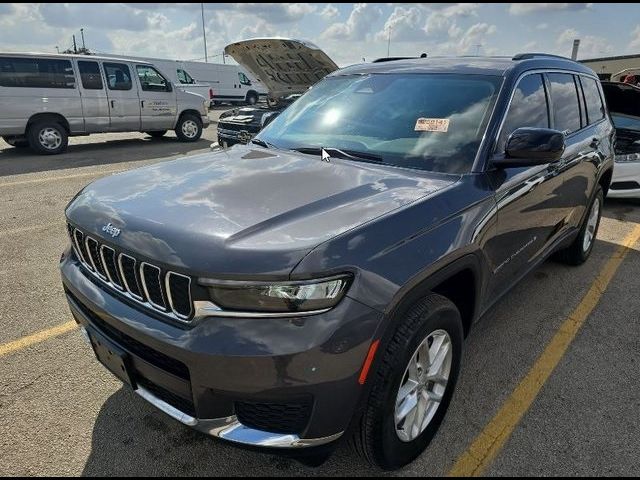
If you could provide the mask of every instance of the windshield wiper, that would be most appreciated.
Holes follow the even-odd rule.
[[[323,150],[332,157],[361,161],[377,163],[384,163],[384,160],[381,156],[369,153],[361,152],[350,150],[346,150],[330,147],[323,148],[321,147],[302,147],[292,149],[301,153],[316,155],[322,155]]]
[[[252,138],[251,141],[251,143],[256,144],[265,148],[279,148],[274,145],[261,139],[256,138]]]

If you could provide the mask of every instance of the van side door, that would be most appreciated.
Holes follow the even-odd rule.
[[[497,224],[495,233],[485,246],[485,251],[492,273],[488,290],[490,299],[499,297],[524,275],[558,238],[558,232],[564,226],[563,195],[563,179],[558,167],[558,162],[530,167],[489,168],[487,175],[494,187],[497,210]],[[492,154],[497,157],[504,157],[507,140],[512,132],[522,127],[550,128],[552,124],[549,113],[548,92],[543,73],[527,73],[519,79],[513,91],[509,105]]]
[[[110,122],[109,131],[140,131],[141,127],[140,118],[140,105],[139,101],[137,83],[133,81],[133,74],[128,64],[118,62],[104,61],[102,64],[105,77],[104,79],[107,86],[107,94],[109,106]]]
[[[105,132],[109,130],[110,124],[110,119],[109,104],[105,86],[99,63],[93,60],[77,60],[77,66],[80,78],[80,93],[83,113],[85,121],[85,129],[86,133]]]
[[[172,129],[175,125],[177,117],[177,97],[170,81],[165,78],[154,66],[136,64],[135,67],[140,90],[141,123],[143,131],[156,131]]]

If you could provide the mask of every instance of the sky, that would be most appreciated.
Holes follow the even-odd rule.
[[[204,8],[205,25],[209,62],[221,63],[223,47],[229,43],[247,38],[280,36],[308,40],[319,46],[341,67],[386,56],[388,48],[391,56],[418,55],[424,52],[430,55],[510,55],[525,51],[544,52],[570,56],[574,38],[581,39],[578,59],[640,53],[640,4],[605,3],[521,3],[481,4],[469,3],[437,4],[383,3],[374,4],[280,3],[205,3]],[[66,3],[0,4],[0,51],[31,51],[56,52],[56,45],[61,51],[71,46],[74,32],[80,45],[80,28],[84,29],[86,47],[95,52],[185,60],[204,60],[204,49],[201,4],[108,3],[98,4]]]

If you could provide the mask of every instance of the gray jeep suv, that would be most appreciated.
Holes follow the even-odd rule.
[[[249,144],[146,167],[100,179],[81,190],[66,208],[70,245],[61,259],[62,281],[72,313],[89,338],[97,359],[141,396],[178,421],[229,442],[278,451],[335,447],[339,439],[350,438],[364,458],[386,469],[401,467],[419,455],[435,435],[451,400],[461,364],[464,338],[479,318],[520,279],[551,255],[573,266],[585,262],[593,248],[605,194],[612,176],[615,131],[604,103],[600,84],[593,71],[568,59],[539,54],[521,54],[511,58],[421,58],[357,65],[330,74],[285,110]]]

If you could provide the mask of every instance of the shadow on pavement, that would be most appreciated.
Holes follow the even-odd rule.
[[[141,134],[139,138],[114,139],[101,142],[85,143],[70,145],[65,153],[58,155],[36,155],[28,148],[16,148],[10,147],[0,150],[0,177],[5,176],[98,165],[105,165],[186,154],[193,151],[208,149],[212,141],[204,137],[193,143],[181,142],[174,136],[168,136],[158,139],[154,139]],[[215,126],[204,131],[211,135],[215,130]],[[211,132],[206,131],[213,128]]]

